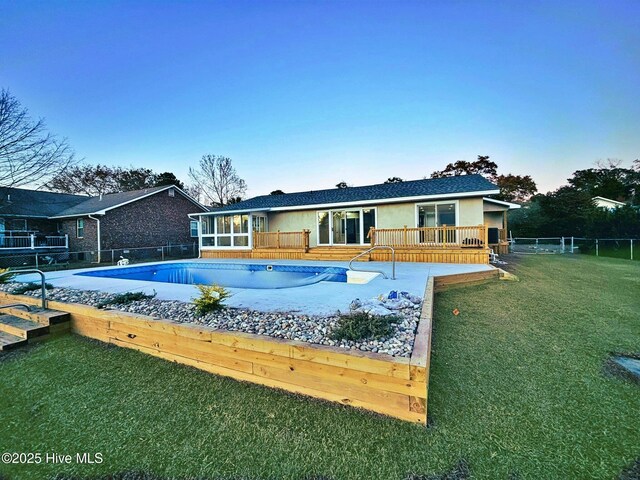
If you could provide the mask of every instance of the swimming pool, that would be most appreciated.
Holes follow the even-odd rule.
[[[75,275],[85,276],[184,284],[203,284],[210,285],[215,284],[232,288],[271,289],[290,288],[314,284],[322,281],[339,282],[347,282],[347,268],[318,266],[247,264],[188,262],[172,263],[125,267],[77,273]]]

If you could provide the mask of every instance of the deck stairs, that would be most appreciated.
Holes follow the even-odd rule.
[[[51,310],[44,310],[31,307],[28,311],[21,307],[0,308],[0,351],[6,351],[20,347],[32,342],[43,340],[57,334],[63,333],[68,331],[70,327],[70,317],[68,313]]]
[[[333,246],[329,247],[313,247],[306,253],[304,258],[308,260],[325,260],[348,261],[357,255],[365,251],[370,246],[360,247],[348,247]],[[369,254],[358,259],[358,261],[371,261],[371,255]]]

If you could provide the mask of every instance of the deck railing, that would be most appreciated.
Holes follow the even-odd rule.
[[[293,249],[307,251],[309,250],[309,238],[310,230],[302,230],[304,231],[288,232],[283,232],[279,231],[273,232],[254,232],[253,241],[253,249]]]
[[[378,229],[371,227],[368,236],[371,242],[371,246],[383,246],[440,249],[465,247],[474,248],[480,248],[486,246],[487,240],[487,225],[465,226],[450,226],[444,225],[437,227],[423,227],[411,228],[407,227],[394,229]]]
[[[49,236],[30,234],[32,235],[14,236],[16,235],[6,236],[0,233],[0,249],[37,249],[41,248],[45,249],[50,248],[68,248],[68,236]]]

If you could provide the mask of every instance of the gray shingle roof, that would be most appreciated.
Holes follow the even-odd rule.
[[[336,188],[324,190],[302,192],[278,195],[265,195],[256,197],[234,204],[229,205],[213,210],[212,214],[228,211],[239,211],[262,210],[281,207],[300,207],[324,204],[346,204],[355,202],[377,200],[388,200],[396,198],[430,196],[445,196],[471,192],[485,192],[498,189],[498,187],[480,175],[463,175],[451,177],[407,181],[399,183],[381,184],[340,189]]]
[[[37,218],[44,218],[55,215],[59,212],[75,206],[86,201],[89,197],[85,196],[65,194],[6,187],[0,187],[0,216],[13,216]]]
[[[53,216],[60,217],[82,215],[97,213],[124,203],[136,200],[145,196],[168,188],[168,186],[160,186],[146,189],[102,195],[102,198],[98,197],[90,197],[83,202],[58,212]]]

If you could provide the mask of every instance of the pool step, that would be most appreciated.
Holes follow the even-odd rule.
[[[5,351],[25,345],[29,342],[43,340],[50,337],[55,334],[66,333],[70,328],[70,316],[68,313],[51,310],[33,309],[27,310],[20,307],[9,307],[0,309],[0,351]]]

